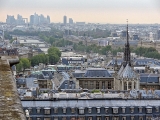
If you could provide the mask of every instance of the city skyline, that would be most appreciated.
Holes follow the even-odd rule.
[[[0,21],[5,22],[7,14],[8,15],[14,15],[16,19],[17,14],[19,14],[26,18],[27,17],[28,18],[33,14],[36,12],[38,14],[42,14],[46,16],[49,15],[51,18],[51,22],[59,22],[63,23],[63,16],[65,15],[69,18],[74,18],[72,19],[76,22],[81,22],[83,21],[89,23],[87,22],[94,23],[115,23],[117,24],[126,23],[126,19],[129,19],[129,23],[160,23],[160,11],[159,7],[160,3],[158,0],[147,0],[143,1],[133,0],[127,1],[129,0],[122,0],[118,1],[114,0],[86,0],[88,1],[83,0],[79,1],[69,0],[70,1],[62,0],[57,1],[55,0],[47,0],[47,2],[42,0],[37,1],[37,0],[33,1],[29,0],[25,1],[16,0],[12,0],[12,2],[6,1],[1,1],[0,10],[1,10]]]

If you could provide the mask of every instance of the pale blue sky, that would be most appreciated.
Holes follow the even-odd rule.
[[[74,21],[97,22],[95,23],[125,23],[127,18],[128,20],[129,18],[130,23],[160,23],[160,0],[0,0],[0,21],[5,21],[6,17],[7,14],[16,16],[18,13],[22,15],[24,16],[22,17],[28,17],[35,12],[39,14],[50,15],[52,23],[53,22],[62,22],[62,19],[63,15],[67,15],[69,19],[69,17],[73,18]]]

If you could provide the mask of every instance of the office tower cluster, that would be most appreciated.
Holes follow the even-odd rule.
[[[44,17],[44,15],[40,14],[42,15],[39,15],[35,13],[34,15],[30,15],[30,23],[28,23],[28,18],[25,18],[18,14],[16,19],[14,16],[15,15],[7,15],[6,23],[8,24],[17,25],[29,24],[33,25],[44,24],[49,24],[50,22],[50,16]]]
[[[66,25],[67,23],[67,16],[63,16],[63,24]],[[73,19],[71,18],[69,18],[69,24],[73,24]]]
[[[35,14],[30,16],[30,24],[32,25],[45,24],[49,24],[50,22],[50,16],[47,15],[47,17],[43,17],[45,16],[41,14],[42,15],[39,15],[35,13]]]
[[[20,24],[25,24],[26,22],[28,22],[28,19],[27,18],[23,18],[21,15],[18,14],[17,16],[17,19],[14,17],[14,15],[12,16],[11,15],[7,15],[7,19],[6,19],[6,22],[7,24],[17,24],[17,25],[20,25]],[[27,20],[26,19],[27,19]],[[26,21],[25,21],[26,20]]]

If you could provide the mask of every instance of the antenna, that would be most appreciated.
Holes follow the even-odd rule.
[[[128,18],[127,20],[127,45],[129,45],[129,41],[128,28]]]

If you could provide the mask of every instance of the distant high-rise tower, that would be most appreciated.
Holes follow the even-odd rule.
[[[34,23],[34,15],[31,15],[30,18],[30,24],[33,25]]]
[[[47,16],[47,22],[50,23],[50,16]]]
[[[157,40],[160,40],[160,30],[157,30]]]
[[[15,20],[14,16],[7,15],[6,23],[9,24],[16,24],[16,20]]]
[[[63,24],[66,25],[67,23],[67,16],[64,16],[63,19]]]
[[[73,19],[71,18],[69,18],[69,24],[73,24]]]

